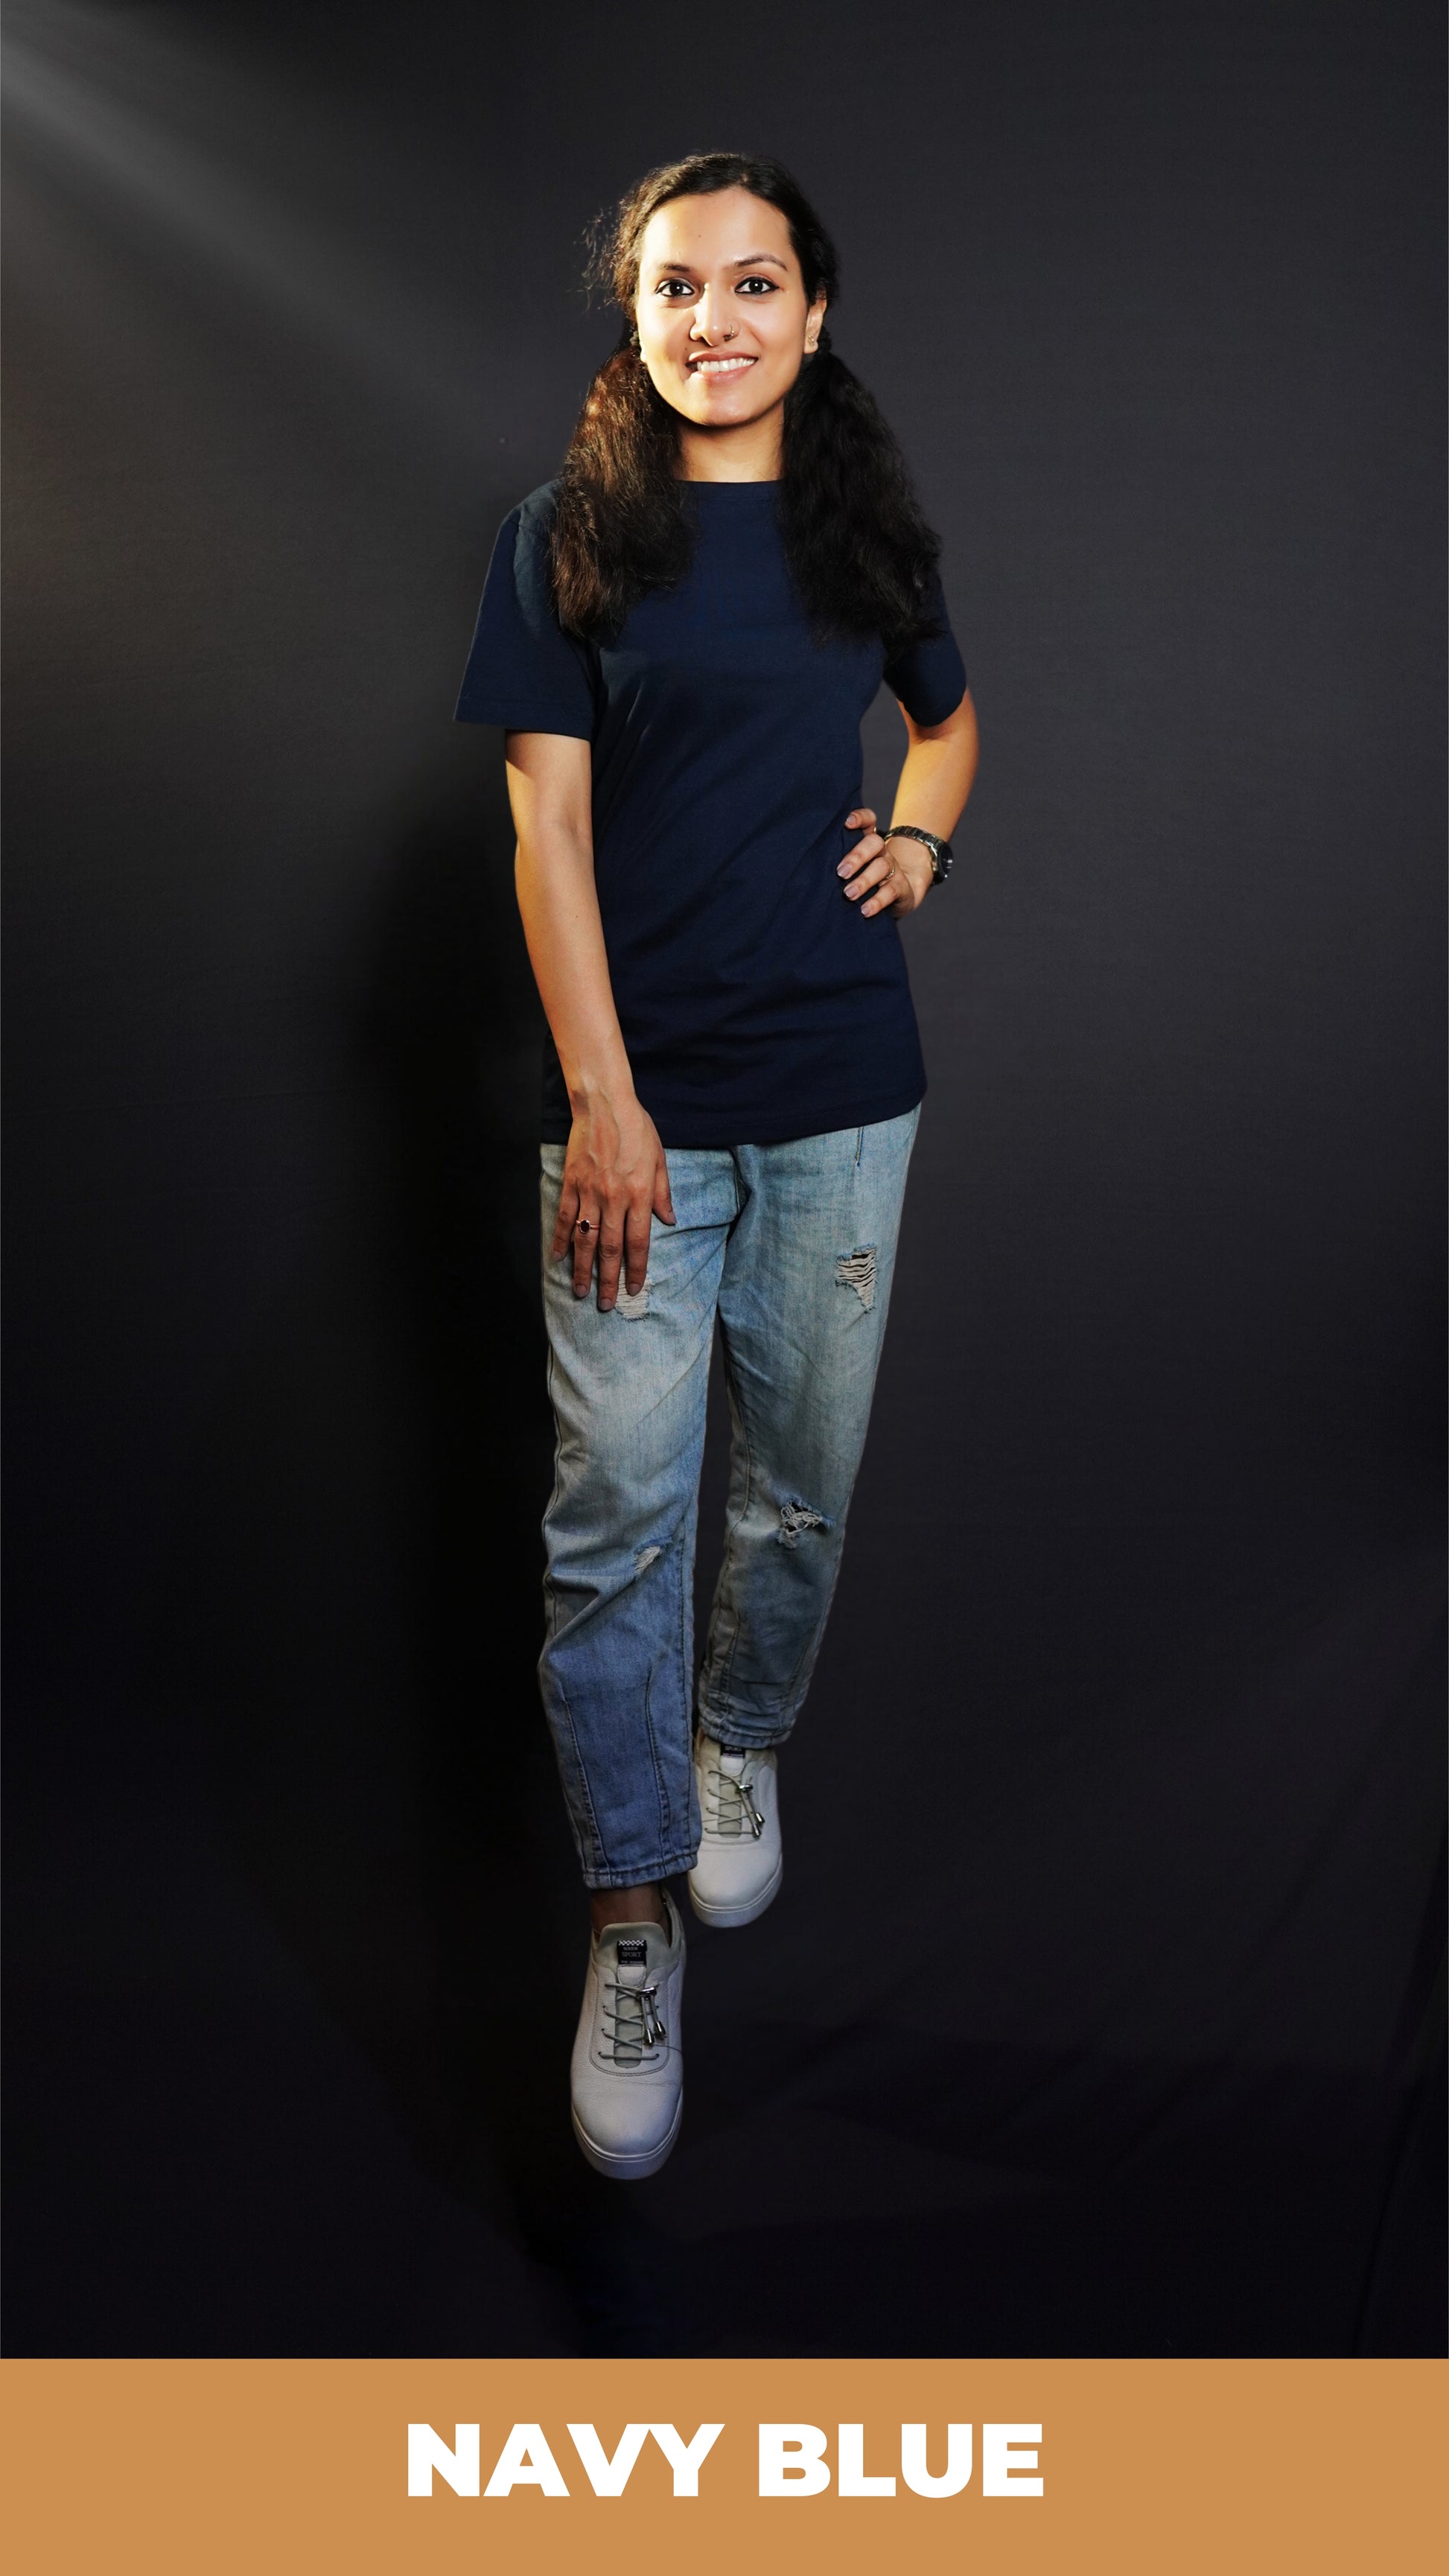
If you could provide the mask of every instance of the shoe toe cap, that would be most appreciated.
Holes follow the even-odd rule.
[[[652,2080],[644,2076],[622,2077],[590,2070],[595,2080],[576,2080],[573,2089],[573,2113],[593,2145],[606,2155],[624,2158],[652,2153],[668,2138],[678,2110],[680,2086],[668,2079]]]

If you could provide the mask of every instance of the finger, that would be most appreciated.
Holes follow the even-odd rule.
[[[632,1296],[639,1294],[646,1284],[650,1235],[651,1213],[648,1207],[635,1206],[630,1209],[625,1221],[624,1238],[625,1279],[627,1292]]]
[[[914,908],[916,897],[914,887],[902,868],[894,867],[890,877],[861,908],[863,916],[887,910],[905,914]]]
[[[879,835],[871,830],[838,862],[837,873],[843,878],[851,877],[874,856],[878,855],[884,845]]]
[[[588,1232],[580,1232],[580,1223],[576,1222],[572,1238],[574,1295],[581,1298],[588,1294],[598,1242],[598,1221],[596,1217],[590,1220]]]
[[[615,1220],[606,1220],[599,1237],[598,1252],[598,1304],[601,1312],[611,1311],[615,1301],[624,1246],[623,1230]]]
[[[895,863],[888,850],[881,849],[863,865],[854,879],[845,889],[847,900],[858,902],[867,893],[881,884],[894,873]]]
[[[568,1250],[574,1224],[579,1208],[578,1186],[566,1177],[562,1185],[550,1257],[555,1261],[562,1259]]]
[[[934,873],[925,862],[918,862],[913,850],[909,859],[902,855],[898,844],[892,851],[894,867],[894,883],[864,909],[883,909],[886,894],[891,897],[890,909],[901,915],[911,913],[922,904],[934,881]]]
[[[875,828],[877,815],[874,809],[861,807],[848,814],[845,819],[845,828],[858,827]]]
[[[652,1200],[653,1213],[661,1218],[663,1222],[673,1225],[676,1221],[666,1160],[662,1153],[656,1168]]]
[[[862,917],[873,912],[908,912],[911,907],[911,882],[908,875],[891,860],[891,870],[860,909]]]
[[[862,904],[860,908],[862,918],[871,917],[882,911],[896,912],[910,909],[909,901],[903,903],[892,885],[888,884],[869,901]]]

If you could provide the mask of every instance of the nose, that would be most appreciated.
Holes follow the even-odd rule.
[[[691,322],[689,337],[711,342],[717,338],[727,341],[737,335],[737,322],[720,329],[717,317],[719,303],[713,288],[705,286]]]

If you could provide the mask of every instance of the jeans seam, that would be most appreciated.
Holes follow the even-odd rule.
[[[592,1848],[589,1860],[593,1866],[610,1866],[600,1832],[589,1783],[587,1769],[580,1750],[576,1728],[566,1689],[560,1679],[555,1675],[555,1684],[566,1722],[582,1793],[583,1804],[586,1811]],[[581,1849],[580,1860],[585,1859]]]
[[[654,1671],[652,1665],[644,1678],[644,1719],[654,1773],[659,1817],[659,1838],[661,1846],[666,1846],[671,1838],[672,1816],[666,1783],[663,1773],[653,1719],[652,1698]]]
[[[806,1642],[783,1694],[789,1706],[789,1722],[792,1726],[806,1697],[833,1604],[843,1558],[846,1514],[842,1514],[835,1523],[839,1536],[829,1588],[812,1636]]]
[[[685,1552],[683,1532],[689,1526],[689,1506],[686,1507],[680,1542],[681,1557],[678,1602],[678,1646],[681,1704],[685,1713],[687,1772],[692,1772],[693,1696],[693,1647],[691,1594],[694,1568],[694,1550],[690,1548],[688,1566],[684,1561]],[[686,1815],[690,1813],[692,1789],[686,1788]],[[698,1498],[696,1489],[694,1509],[697,1518]]]
[[[733,1396],[745,1465],[744,1492],[740,1513],[727,1530],[718,1588],[722,1594],[732,1567],[736,1532],[747,1516],[753,1496],[753,1454],[743,1396],[734,1365],[727,1334],[721,1328],[726,1379]],[[742,1622],[736,1610],[733,1631],[719,1681],[720,1691],[728,1690],[739,1642]]]
[[[575,1824],[575,1839],[583,1867],[607,1865],[582,1753],[567,1693],[560,1675],[553,1676],[567,1728],[588,1825],[591,1850],[586,1858],[572,1800],[566,1796],[565,1803]],[[544,1596],[545,1652],[556,1640],[558,1629],[558,1599],[547,1570],[547,1517],[561,1497],[561,1462],[563,1439],[559,1410],[553,1400],[555,1358],[551,1340],[547,1341],[546,1386],[555,1425],[553,1488],[543,1522],[546,1566],[542,1589]]]

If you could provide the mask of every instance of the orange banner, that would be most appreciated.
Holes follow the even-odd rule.
[[[691,2576],[759,2576],[815,2558],[834,2570],[1112,2571],[1112,2576],[1240,2576],[1240,2571],[1428,2571],[1444,2564],[1447,2364],[1418,2362],[609,2360],[13,2361],[3,2364],[6,2554],[25,2575],[135,2567],[156,2576],[278,2576],[456,2570],[625,2576],[685,2551]]]

